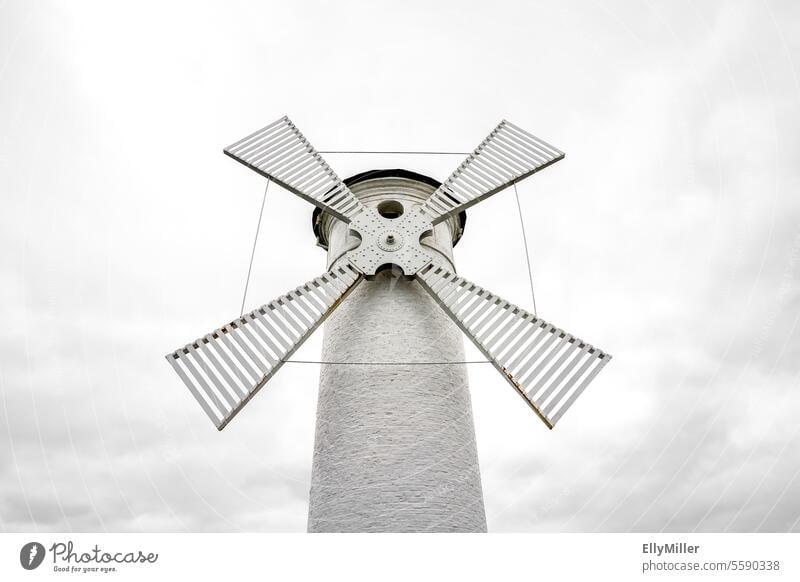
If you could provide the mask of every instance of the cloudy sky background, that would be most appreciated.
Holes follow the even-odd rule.
[[[319,149],[470,150],[504,117],[566,150],[567,159],[519,186],[531,250],[540,315],[608,350],[616,357],[553,432],[548,431],[493,369],[475,365],[469,369],[488,522],[491,531],[798,531],[800,527],[800,330],[800,147],[800,6],[795,2],[475,2],[195,3],[7,2],[0,4],[0,407],[0,525],[6,531],[96,530],[123,531],[305,531],[318,368],[289,364],[226,430],[218,434],[164,360],[162,354],[237,315],[265,180],[222,155],[222,146],[287,113]],[[310,231],[310,206],[276,187],[270,189],[247,302],[253,307],[322,272],[325,260]],[[470,211],[466,234],[455,251],[460,273],[527,308],[531,304],[514,194],[506,191]],[[460,158],[332,155],[329,160],[342,177],[371,168],[404,167],[444,179]],[[297,359],[317,359],[321,333],[298,351]]]

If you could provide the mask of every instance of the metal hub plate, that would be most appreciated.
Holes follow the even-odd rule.
[[[405,276],[411,277],[434,259],[420,244],[420,239],[423,234],[433,229],[432,222],[418,209],[414,209],[396,218],[388,218],[381,216],[375,208],[369,207],[352,218],[348,227],[361,238],[361,244],[347,254],[349,261],[369,278],[373,277],[382,266],[390,264],[401,268]]]

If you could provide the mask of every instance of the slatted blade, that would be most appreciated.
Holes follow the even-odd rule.
[[[611,358],[608,354],[555,326],[527,312],[463,278],[435,265],[428,265],[417,274],[417,278],[424,287],[529,404],[550,429],[554,426]]]
[[[295,194],[346,222],[365,208],[291,121],[285,116],[275,122],[253,133],[224,149],[224,153],[260,174],[274,181]]]
[[[362,276],[351,265],[335,268],[273,301],[258,308],[181,348],[167,355],[167,359],[217,428],[221,431],[262,386],[266,383],[361,280]]]
[[[558,149],[504,119],[487,137],[424,203],[422,210],[435,224],[503,190],[513,184],[564,158],[565,154]]]

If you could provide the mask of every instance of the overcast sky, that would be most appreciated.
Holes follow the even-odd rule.
[[[40,2],[7,0],[0,7],[0,399],[0,527],[8,531],[91,530],[128,531],[305,531],[319,368],[288,364],[223,433],[217,432],[163,359],[165,353],[237,315],[265,180],[221,154],[222,147],[287,113],[318,149],[470,150],[504,117],[567,151],[566,159],[519,186],[532,256],[539,315],[613,353],[614,359],[554,430],[549,432],[494,370],[482,365],[469,370],[489,530],[495,531],[800,531],[800,329],[800,81],[800,5],[795,2],[358,2],[304,3]],[[310,231],[311,206],[275,186],[268,196],[247,304],[252,308],[323,272],[326,258]],[[470,210],[466,232],[455,253],[461,274],[529,309],[531,304],[514,194],[507,191]],[[444,179],[461,159],[443,157],[330,155],[328,160],[342,177],[371,168],[403,167]],[[297,359],[318,359],[320,333],[298,351]],[[468,360],[481,357],[467,345]]]

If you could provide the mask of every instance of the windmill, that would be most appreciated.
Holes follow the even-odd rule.
[[[442,184],[411,173],[393,172],[348,184],[341,180],[286,116],[225,148],[224,153],[317,207],[317,223],[326,220],[330,270],[165,356],[217,429],[222,430],[324,321],[353,293],[366,297],[331,334],[327,329],[323,351],[338,356],[354,356],[336,335],[346,334],[356,320],[370,317],[369,309],[381,310],[379,284],[390,267],[399,279],[405,303],[394,305],[389,320],[379,320],[380,332],[356,346],[362,351],[353,363],[370,364],[379,343],[391,353],[409,349],[403,323],[419,303],[434,303],[471,341],[551,430],[611,358],[609,354],[455,273],[451,248],[466,209],[565,157],[563,152],[509,122],[503,120]],[[448,362],[406,362],[402,383],[395,383],[390,393],[383,391],[379,372],[322,372],[309,519],[310,531],[480,531],[486,528],[465,374],[459,371],[460,339],[445,337],[453,325],[440,324],[435,338],[426,329],[427,355],[450,358],[454,369],[449,377],[421,371],[428,365]],[[429,435],[445,434],[454,425],[456,437],[434,437],[431,445],[413,459],[403,458],[401,442],[418,452]],[[422,389],[397,399],[405,384],[417,383],[422,373]],[[431,473],[428,454],[438,455],[446,470]],[[433,418],[427,418],[424,399],[430,396],[437,411]],[[429,311],[412,324],[427,328],[433,316]],[[387,425],[385,439],[376,444],[370,433],[382,433]],[[381,417],[363,421],[380,409]],[[448,384],[459,384],[454,393]],[[459,498],[462,488],[470,492]]]

